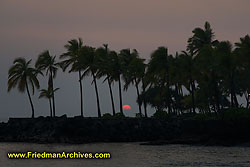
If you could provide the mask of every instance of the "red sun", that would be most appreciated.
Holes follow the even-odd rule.
[[[123,110],[130,110],[132,108],[128,105],[123,105]]]

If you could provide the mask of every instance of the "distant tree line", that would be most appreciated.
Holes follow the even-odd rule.
[[[131,85],[136,87],[137,104],[139,113],[136,116],[143,117],[147,117],[147,105],[155,108],[156,112],[165,112],[169,114],[178,115],[186,113],[219,113],[227,108],[237,108],[242,107],[249,108],[250,86],[250,38],[248,34],[233,45],[228,41],[219,41],[215,39],[215,35],[208,22],[206,22],[204,28],[196,28],[192,31],[192,35],[188,40],[186,50],[174,55],[168,54],[168,47],[160,47],[153,51],[148,62],[140,57],[136,49],[123,49],[118,52],[109,49],[108,45],[104,44],[102,47],[96,48],[90,46],[84,45],[81,38],[68,41],[65,46],[66,52],[61,55],[58,60],[47,51],[45,51],[39,55],[34,67],[31,67],[31,60],[27,61],[23,58],[18,58],[14,60],[13,65],[9,70],[8,87],[8,91],[17,86],[21,92],[27,91],[32,111],[32,118],[34,118],[34,106],[32,102],[31,93],[34,94],[35,88],[39,89],[40,87],[37,75],[48,76],[48,88],[40,90],[40,97],[48,98],[50,109],[50,117],[56,117],[55,92],[60,88],[55,88],[54,81],[57,72],[60,67],[65,73],[65,71],[78,73],[79,88],[80,96],[80,115],[84,117],[83,104],[83,92],[82,81],[87,75],[92,77],[96,95],[97,113],[98,117],[102,116],[100,104],[97,80],[101,79],[108,84],[113,115],[119,114],[123,115],[123,107],[122,93],[128,89]],[[114,100],[112,87],[114,83],[118,83],[119,89],[119,111],[115,111]],[[237,97],[244,96],[246,101],[246,105],[239,104]]]

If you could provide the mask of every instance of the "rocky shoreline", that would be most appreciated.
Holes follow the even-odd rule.
[[[144,145],[182,144],[205,145],[212,145],[233,146],[237,145],[250,146],[250,121],[240,121],[204,120],[183,120],[179,119],[165,120],[150,118],[144,119],[134,118],[112,119],[84,118],[74,117],[76,118],[68,118],[65,116],[57,118],[41,117],[33,119],[27,118],[10,118],[7,123],[0,123],[0,142],[21,142],[44,143],[71,143],[76,144],[81,143],[104,142],[140,142]]]

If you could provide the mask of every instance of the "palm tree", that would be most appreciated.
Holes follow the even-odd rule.
[[[123,69],[122,68],[121,57],[119,56],[118,55],[115,51],[111,51],[110,53],[111,61],[112,62],[111,65],[112,68],[111,81],[118,81],[119,91],[119,102],[120,112],[123,116],[123,112],[122,95],[121,78],[121,77]]]
[[[100,78],[104,76],[105,78],[103,82],[107,81],[109,88],[110,96],[111,98],[111,102],[113,114],[114,116],[116,113],[114,103],[112,88],[113,77],[112,79],[113,74],[114,62],[112,56],[113,58],[113,52],[108,49],[108,45],[106,44],[104,44],[103,47],[98,48],[96,51],[97,56],[99,57],[98,68],[97,77]]]
[[[236,49],[240,50],[241,52],[241,54],[249,54],[250,52],[250,36],[248,35],[244,36],[246,37],[240,38],[240,42],[235,43]]]
[[[142,98],[144,102],[145,100],[145,103],[149,104],[153,107],[155,108],[156,112],[159,111],[163,111],[164,108],[166,108],[166,100],[167,102],[166,96],[161,96],[166,92],[162,93],[162,88],[159,88],[161,87],[155,85],[151,85],[151,86],[147,88],[144,92],[141,93],[139,98],[137,99],[138,103],[142,103]]]
[[[173,112],[172,111],[171,104],[170,84],[170,79],[169,66],[170,68],[169,60],[168,49],[165,47],[159,47],[158,49],[154,51],[151,55],[151,58],[148,65],[147,78],[148,81],[146,82],[149,82],[158,90],[159,87],[161,91],[157,91],[162,95],[159,96],[166,96],[166,103],[169,113]]]
[[[46,75],[49,75],[48,83],[51,88],[51,90],[54,90],[54,84],[53,79],[54,77],[55,79],[58,68],[58,64],[59,65],[55,60],[56,56],[51,56],[48,50],[46,50],[39,55],[35,65],[37,69],[39,69],[41,71],[46,70]],[[55,102],[54,91],[51,91],[52,95],[53,111],[53,115],[55,118]]]
[[[97,80],[97,71],[99,67],[99,63],[98,65],[99,59],[98,61],[98,56],[95,51],[95,48],[89,46],[85,46],[81,49],[81,53],[79,54],[83,55],[79,57],[79,66],[76,66],[76,68],[78,68],[85,69],[81,77],[82,78],[85,76],[90,75],[88,74],[92,75],[95,88],[97,104],[98,114],[99,119],[101,116],[101,112],[99,98],[99,96],[97,84],[96,78]]]
[[[207,93],[210,94],[210,102],[215,103],[215,107],[213,108],[217,108],[217,111],[220,111],[221,92],[219,88],[220,84],[219,73],[218,75],[217,64],[217,58],[215,48],[218,44],[219,42],[213,38],[215,38],[215,37],[214,33],[209,23],[205,21],[204,29],[200,28],[196,28],[191,32],[193,32],[193,36],[192,37],[188,39],[188,44],[187,49],[190,55],[194,56],[198,63],[197,64],[199,67],[200,78],[199,80],[200,82],[199,87],[204,86],[203,89],[211,90],[213,90]],[[205,80],[206,79],[209,81],[205,82]],[[198,91],[201,92],[203,91]]]
[[[122,72],[121,57],[114,51],[109,51],[109,48],[108,50],[107,45],[104,45],[104,48],[100,48],[96,50],[95,61],[95,67],[97,70],[96,78],[97,77],[103,76],[105,75],[107,76],[105,80],[108,80],[109,86],[109,88],[112,88],[111,87],[112,82],[116,81],[118,82],[119,90],[119,99],[120,105],[119,103],[120,109],[120,113],[123,114],[122,95],[121,80]],[[111,93],[111,100],[112,98],[112,89],[110,89],[110,95]],[[113,114],[115,114],[115,110],[113,110]],[[113,107],[112,107],[113,109],[115,108]]]
[[[139,81],[137,81],[138,75],[138,68],[136,67],[136,63],[137,63],[138,66],[138,61],[136,62],[137,58],[138,58],[139,61],[139,55],[137,51],[138,50],[133,49],[132,53],[130,50],[131,49],[122,49],[119,54],[121,65],[122,75],[124,82],[125,80],[124,90],[127,90],[129,85],[131,84],[135,84],[138,98],[140,93],[138,87]],[[140,117],[142,114],[141,109],[141,105],[139,102],[138,104]],[[133,70],[137,70],[137,72],[135,71]]]
[[[250,97],[250,81],[249,77],[250,69],[250,56],[249,58],[250,52],[250,36],[248,35],[245,36],[241,38],[240,37],[240,42],[235,43],[236,49],[235,47],[234,54],[237,55],[237,60],[241,62],[237,62],[242,65],[241,67],[242,71],[240,74],[241,79],[238,80],[240,87],[243,89],[246,100],[247,101],[246,108],[248,108],[250,103],[249,101]]]
[[[147,64],[143,63],[143,67],[142,72],[141,74],[143,74],[139,77],[141,77],[142,87],[142,94],[144,94],[146,90],[147,85],[146,85],[145,81],[145,77],[147,68]],[[147,112],[147,103],[145,98],[143,96],[142,99],[144,107],[144,112],[146,119],[148,117]]]
[[[143,59],[139,58],[138,54],[136,50],[135,49],[132,53],[128,52],[129,54],[126,55],[126,59],[127,57],[131,57],[133,58],[129,61],[131,62],[127,62],[126,67],[123,68],[126,69],[123,75],[124,75],[125,80],[125,84],[124,86],[125,90],[129,88],[127,87],[131,84],[133,84],[135,85],[137,94],[137,98],[139,98],[140,97],[139,84],[143,79],[143,78],[145,71],[145,65],[144,63],[145,59]],[[142,103],[138,103],[139,111],[139,115],[142,116],[142,111],[141,107]],[[146,109],[145,111],[145,117],[147,114]],[[145,108],[145,102],[144,104],[144,110]],[[142,86],[144,86],[143,84]]]
[[[37,77],[38,74],[42,74],[40,71],[31,67],[30,66],[31,61],[30,59],[27,63],[26,60],[23,58],[18,58],[14,60],[13,65],[9,70],[8,75],[9,73],[8,80],[8,93],[13,87],[14,89],[17,85],[20,92],[24,92],[26,89],[28,96],[32,111],[32,116],[30,117],[34,118],[34,106],[31,97],[29,89],[29,83],[32,87],[32,91],[33,95],[34,93],[35,86],[38,90],[40,86]]]
[[[239,69],[241,63],[239,62],[241,61],[238,57],[238,55],[234,52],[232,48],[232,44],[228,41],[222,41],[221,43],[220,41],[216,48],[216,52],[218,57],[219,65],[220,70],[222,79],[222,83],[225,90],[228,90],[228,94],[232,95],[231,96],[231,107],[238,107],[238,103],[236,93],[240,93],[239,92],[236,88],[237,82],[235,81],[239,80],[238,75],[239,77],[240,67]]]
[[[193,36],[192,37],[188,39],[188,47],[187,47],[189,52],[193,54],[191,55],[196,55],[205,45],[209,45],[214,46],[219,42],[216,40],[214,40],[214,33],[210,26],[209,22],[205,22],[204,29],[200,28],[196,28],[191,32],[193,32]]]
[[[206,91],[208,96],[208,100],[211,105],[212,103],[213,110],[218,112],[221,111],[221,100],[223,96],[222,95],[222,78],[219,65],[219,58],[218,49],[213,47],[209,45],[207,45],[200,50],[199,54],[195,57],[195,61],[197,62],[197,68],[199,68],[199,73],[197,79],[198,84],[200,89],[204,89],[203,90],[204,93]],[[202,91],[198,91],[201,92],[202,92]]]
[[[172,99],[173,106],[173,110],[175,114],[179,114],[183,112],[183,104],[181,104],[183,98],[183,94],[182,87],[187,83],[187,79],[183,76],[183,74],[186,70],[187,69],[183,68],[181,56],[177,51],[175,55],[176,56],[169,56],[169,75],[171,76],[170,80],[170,84],[173,89],[174,87],[174,91],[172,91],[172,95],[173,101]]]
[[[67,50],[67,52],[61,55],[60,58],[62,59],[66,59],[61,62],[61,65],[64,72],[71,64],[71,68],[68,72],[77,71],[79,75],[80,93],[80,104],[81,108],[80,113],[82,118],[83,116],[83,99],[82,82],[82,70],[84,69],[78,68],[75,67],[79,66],[79,57],[81,56],[80,54],[83,47],[83,43],[81,38],[77,39],[79,40],[73,39],[71,40],[64,46]],[[73,68],[74,67],[76,68]]]
[[[194,57],[191,52],[182,51],[182,53],[179,57],[179,62],[181,66],[181,69],[185,69],[186,70],[182,70],[182,82],[186,88],[191,94],[192,98],[192,105],[193,113],[195,113],[195,99],[194,95],[195,91],[195,77],[196,73]],[[187,84],[186,83],[185,85],[186,81],[188,81]]]
[[[50,112],[50,117],[53,117],[53,114],[51,102],[51,98],[53,97],[53,93],[59,89],[60,88],[57,88],[52,91],[52,88],[50,87],[47,88],[49,89],[42,89],[40,90],[40,94],[39,98],[47,98],[49,102]]]

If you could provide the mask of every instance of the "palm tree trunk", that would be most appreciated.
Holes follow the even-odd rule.
[[[191,77],[190,81],[191,89],[192,99],[192,103],[193,113],[195,113],[195,104],[194,91],[195,87],[194,82]]]
[[[218,84],[216,79],[217,77],[216,73],[213,71],[212,72],[212,82],[214,86],[213,85],[214,90],[215,104],[215,108],[214,106],[215,110],[215,111],[220,112],[220,99]]]
[[[137,94],[138,99],[140,94],[139,91],[138,84],[135,78],[135,83]],[[140,117],[142,117],[142,115],[141,106],[139,102],[138,104]]]
[[[234,104],[233,93],[232,88],[230,92],[232,93],[230,93],[231,95],[231,108],[235,107],[234,106]]]
[[[115,113],[115,108],[114,103],[112,90],[111,83],[109,77],[108,78],[108,83],[110,92],[111,102],[112,106],[113,116],[114,116],[116,112]]]
[[[173,112],[172,111],[171,104],[171,100],[170,87],[169,73],[167,69],[167,104],[169,113]]]
[[[101,113],[99,99],[98,90],[96,81],[96,77],[94,73],[92,71],[92,74],[94,81],[96,95],[97,101],[98,117],[100,118],[101,117]]]
[[[234,91],[234,99],[235,107],[238,108],[239,106],[239,105],[236,94]]]
[[[56,116],[55,113],[55,104],[54,91],[53,80],[53,76],[51,68],[50,70],[51,83],[52,93],[52,97],[53,111],[53,116],[55,117]]]
[[[147,118],[148,117],[147,114],[147,106],[145,97],[143,97],[143,101],[144,107],[145,117]],[[146,88],[145,87],[144,78],[142,78],[142,83],[143,93],[145,96],[145,90]]]
[[[31,105],[32,113],[32,118],[34,118],[34,108],[30,94],[27,81],[26,82],[26,88],[29,100]]]
[[[238,105],[237,97],[235,91],[234,76],[234,71],[233,69],[231,76],[231,99],[232,107],[234,107],[238,108],[238,107],[239,103]]]
[[[231,106],[233,109],[234,105],[234,88],[233,79],[233,75],[232,73],[230,80],[230,87],[231,101]]]
[[[170,80],[169,73],[169,69],[168,65],[169,67],[168,58],[168,50],[166,49],[167,66],[166,73],[166,77],[167,91],[167,100],[168,112],[171,113],[172,112],[171,105],[171,101],[170,86]]]
[[[121,114],[123,114],[123,110],[122,99],[121,87],[121,83],[120,74],[118,80],[119,87],[119,91],[120,103],[120,110]]]
[[[176,101],[174,105],[175,114],[178,115],[179,113],[179,106],[178,108],[179,104],[179,95],[178,84],[177,83],[173,84],[175,85],[175,95],[176,93],[175,97]]]
[[[247,91],[246,100],[247,102],[246,107],[248,110],[249,106],[249,97],[250,97],[248,92]]]
[[[215,91],[215,98],[216,104],[217,112],[220,112],[220,106],[219,97],[218,86],[216,82],[214,83],[216,84]]]
[[[50,113],[50,117],[53,117],[52,107],[51,103],[51,99],[49,97],[49,101]]]
[[[81,117],[83,117],[83,99],[82,86],[81,72],[79,69],[79,76],[80,90],[80,100],[81,112],[80,110],[81,114]]]

